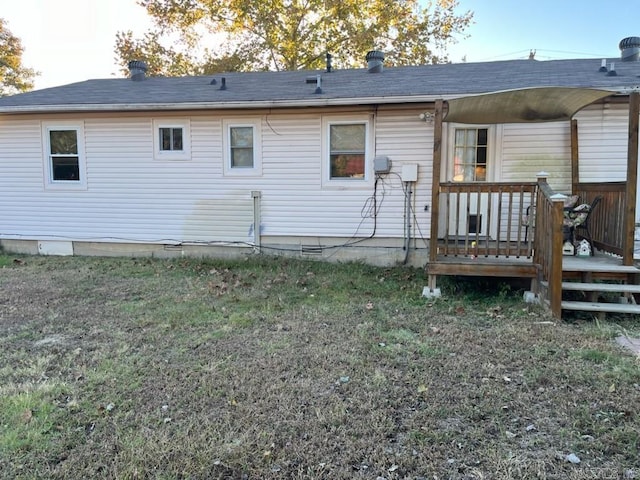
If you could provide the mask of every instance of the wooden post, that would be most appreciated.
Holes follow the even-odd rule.
[[[431,211],[429,254],[429,262],[435,262],[437,257],[438,230],[439,214],[439,206],[440,202],[439,197],[441,168],[442,166],[442,134],[443,112],[443,100],[437,100],[435,104],[434,119],[433,159],[432,172],[432,188]],[[433,289],[435,286],[436,280],[435,276],[429,275],[429,287]]]
[[[623,249],[623,265],[628,266],[633,264],[634,241],[637,187],[637,181],[639,128],[640,108],[640,92],[632,92],[629,96],[629,120],[628,143],[627,168],[625,202],[624,234]]]
[[[551,260],[549,277],[548,281],[549,285],[549,296],[550,308],[553,316],[558,319],[561,319],[563,263],[562,244],[563,246],[563,233],[562,231],[564,198],[553,199],[551,243]]]
[[[579,156],[578,133],[578,124],[576,119],[572,119],[570,123],[571,145],[571,192],[574,196],[576,194],[578,185],[580,181],[579,174]]]
[[[538,248],[543,239],[542,233],[539,228],[531,228],[537,225],[542,225],[540,219],[542,212],[542,205],[539,200],[541,193],[541,185],[547,183],[548,173],[540,170],[536,175],[538,185],[536,189],[535,204],[533,212],[534,216],[533,223],[530,222],[530,230],[532,229],[533,239],[533,263],[539,265],[541,261]]]

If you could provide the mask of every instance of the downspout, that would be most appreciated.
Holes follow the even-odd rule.
[[[403,265],[407,264],[409,253],[411,238],[411,197],[412,193],[411,184],[413,182],[406,181],[404,182],[405,200],[405,216],[404,214],[405,228],[404,249],[405,253],[404,254]]]
[[[253,224],[254,246],[254,250],[256,253],[260,253],[261,245],[261,191],[252,191],[253,207]]]

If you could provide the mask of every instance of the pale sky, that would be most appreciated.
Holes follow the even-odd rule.
[[[460,12],[470,10],[475,11],[474,24],[467,31],[468,37],[449,49],[450,60],[459,63],[465,56],[468,62],[527,58],[530,50],[536,50],[536,59],[619,57],[618,43],[623,37],[640,36],[640,0],[613,2],[602,0],[459,0]],[[119,76],[114,53],[116,31],[132,30],[136,35],[142,35],[150,25],[144,9],[136,4],[135,0],[0,0],[0,16],[6,20],[12,33],[20,38],[25,49],[23,64],[42,73],[35,81],[37,89],[92,79]]]

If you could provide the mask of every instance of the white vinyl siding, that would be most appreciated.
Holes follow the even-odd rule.
[[[568,192],[571,187],[571,164],[570,159],[571,151],[569,122],[550,122],[548,123],[536,123],[504,124],[502,131],[501,156],[502,154],[501,181],[512,182],[521,182],[536,181],[536,175],[542,171],[549,173],[548,180],[551,187],[559,191]]]
[[[144,114],[83,116],[87,185],[80,202],[73,191],[48,191],[43,188],[43,141],[39,121],[0,117],[0,207],[5,213],[0,219],[1,238],[99,242],[185,243],[253,242],[253,190],[261,193],[262,235],[274,237],[308,237],[310,243],[340,244],[375,233],[377,239],[396,239],[395,245],[401,245],[403,234],[404,190],[399,174],[404,163],[418,164],[419,181],[413,190],[412,204],[417,223],[414,227],[417,236],[428,235],[428,214],[423,208],[430,202],[433,127],[417,120],[418,110],[400,110],[377,113],[376,120],[365,110],[348,117],[369,121],[369,133],[377,136],[376,152],[372,148],[368,155],[388,155],[392,162],[392,171],[379,179],[375,193],[373,171],[365,187],[324,188],[325,159],[322,153],[324,113],[272,113],[256,121],[261,134],[259,144],[262,174],[251,176],[228,176],[225,171],[223,138],[225,122],[236,122],[232,115],[199,113],[183,118],[189,129],[189,162],[156,160],[157,126],[175,124],[174,118],[148,118]],[[75,122],[79,116],[60,116],[60,122]],[[377,202],[376,219],[371,208],[374,195]]]
[[[580,112],[576,117],[578,121],[579,152],[580,158],[580,179],[584,182],[621,181],[626,180],[626,169],[628,130],[628,105],[607,104],[590,107]]]

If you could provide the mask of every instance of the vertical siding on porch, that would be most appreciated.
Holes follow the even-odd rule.
[[[628,137],[628,106],[617,104],[594,105],[582,111],[576,116],[578,123],[580,182],[624,181],[626,177],[627,145]]]

